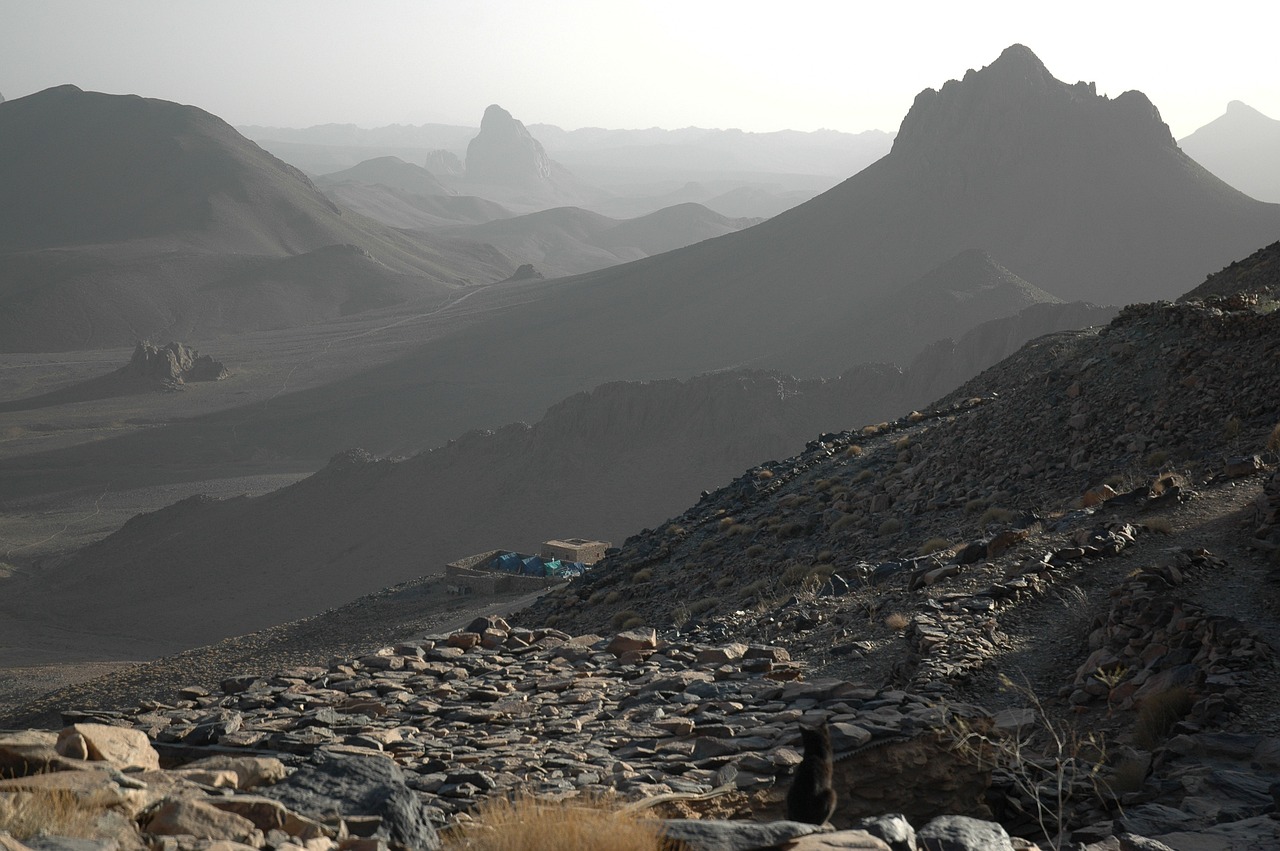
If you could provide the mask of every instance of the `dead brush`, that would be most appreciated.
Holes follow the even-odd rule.
[[[1031,803],[1031,811],[1050,848],[1059,849],[1075,803],[1084,795],[1099,800],[1111,794],[1101,776],[1106,759],[1105,741],[1097,733],[1085,733],[1048,715],[1042,702],[1029,684],[1015,684],[1007,675],[999,674],[1002,687],[1020,696],[1032,712],[1034,721],[1026,726],[1005,732],[998,731],[983,723],[975,723],[957,714],[948,716],[947,729],[954,752],[981,769],[1001,773],[1020,796]]]
[[[468,823],[455,826],[441,836],[445,851],[664,851],[675,847],[662,837],[655,822],[643,820],[636,812],[610,811],[604,805],[547,801],[524,795],[508,799],[491,799],[482,803]]]
[[[41,790],[37,791],[22,791],[0,797],[0,831],[6,831],[19,840],[32,838],[42,833],[75,838],[92,838],[96,836],[99,819],[110,808],[105,795],[83,797],[65,790]]]

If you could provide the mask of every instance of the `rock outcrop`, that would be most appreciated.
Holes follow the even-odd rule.
[[[485,110],[478,135],[468,144],[465,168],[466,176],[469,181],[524,188],[548,184],[552,177],[553,165],[543,147],[528,131],[524,125],[503,108],[495,104]]]
[[[140,341],[136,345],[129,364],[121,369],[120,374],[129,378],[144,380],[163,389],[178,389],[188,382],[217,381],[227,378],[229,374],[225,366],[208,355],[200,355],[198,351],[177,342],[171,342],[162,346]]]

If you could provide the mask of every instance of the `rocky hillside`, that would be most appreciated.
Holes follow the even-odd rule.
[[[195,651],[178,670],[200,678],[126,712],[68,707],[66,720],[139,729],[176,763],[204,754],[209,745],[279,758],[306,779],[340,759],[389,759],[401,766],[423,824],[456,823],[481,798],[523,787],[557,799],[615,791],[629,807],[705,819],[672,827],[697,848],[773,848],[757,831],[789,829],[765,821],[785,811],[785,792],[802,757],[796,723],[827,723],[832,740],[837,827],[863,829],[893,846],[859,836],[860,848],[908,848],[915,827],[925,848],[1227,849],[1273,847],[1280,839],[1273,796],[1280,785],[1276,649],[1280,644],[1280,459],[1277,455],[1277,316],[1262,301],[1230,298],[1131,306],[1105,327],[1041,337],[926,410],[854,430],[821,434],[800,455],[759,464],[680,515],[634,536],[596,569],[508,619],[482,617],[460,633],[433,634],[317,665],[228,671],[213,683]],[[82,759],[98,729],[85,725],[20,747],[54,749],[48,760]],[[395,830],[389,812],[350,820],[370,832]],[[386,463],[351,465],[370,480],[388,475]],[[314,819],[302,805],[264,791],[297,815]],[[882,814],[902,812],[895,841]],[[951,844],[933,844],[943,813]],[[377,601],[370,597],[363,617],[377,619]],[[157,832],[145,817],[129,829]]]
[[[230,500],[190,499],[158,512],[139,516],[105,540],[24,581],[9,581],[0,605],[20,631],[36,601],[56,593],[64,603],[55,619],[67,629],[127,641],[133,659],[178,650],[319,611],[384,586],[440,570],[448,560],[497,547],[534,548],[541,540],[573,534],[613,540],[667,518],[704,489],[714,487],[761,459],[787,456],[827,423],[877,420],[937,396],[955,384],[957,369],[969,376],[1021,344],[1023,336],[1109,317],[1109,312],[1081,305],[1047,305],[1043,317],[1002,320],[930,351],[906,371],[884,366],[861,366],[834,380],[800,380],[771,373],[736,371],[677,381],[611,383],[553,405],[537,423],[468,434],[444,447],[395,464],[357,452],[342,453],[317,475],[271,495]],[[191,616],[215,600],[223,600],[229,613],[215,621]],[[173,446],[174,460],[192,461],[190,438]],[[147,459],[167,458],[151,447]],[[114,457],[132,457],[119,444]]]
[[[1211,275],[1200,285],[1180,300],[1209,299],[1230,299],[1242,294],[1245,301],[1259,304],[1264,309],[1271,309],[1274,304],[1275,293],[1280,292],[1280,240],[1255,252],[1245,259],[1233,262],[1225,268]]]

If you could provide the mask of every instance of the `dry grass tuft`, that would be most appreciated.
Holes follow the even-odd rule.
[[[1146,459],[1146,465],[1149,467],[1159,467],[1165,464],[1169,457],[1168,451],[1158,450],[1149,454]]]
[[[620,591],[615,590],[608,592],[604,599],[605,605],[613,605],[621,601],[624,596]]]
[[[846,448],[844,455],[849,458],[860,456],[863,452],[861,445],[853,444]]]
[[[632,583],[640,583],[650,581],[653,577],[653,572],[652,568],[647,567],[639,570],[632,574],[631,579]]]
[[[0,831],[6,831],[19,840],[29,839],[42,833],[77,838],[93,838],[100,818],[108,808],[105,802],[92,797],[85,799],[65,790],[42,790],[27,792],[20,792],[0,797]]]
[[[904,613],[891,613],[885,617],[884,622],[886,626],[895,631],[901,631],[907,628],[910,624],[910,620]]]
[[[878,535],[885,537],[895,535],[901,532],[903,527],[901,520],[894,518],[889,518],[882,522],[878,529]]]
[[[632,628],[624,626],[629,622],[641,617],[639,613],[632,610],[623,610],[614,614],[611,619],[611,624],[614,629]]]
[[[1166,535],[1172,534],[1174,530],[1173,524],[1168,518],[1160,517],[1150,517],[1142,524],[1148,532],[1156,533]]]
[[[493,799],[480,804],[473,822],[452,829],[443,835],[443,847],[449,851],[659,851],[670,846],[661,837],[654,823],[645,821],[635,812],[612,812],[598,805],[585,805],[580,802],[549,802],[522,795],[513,800]]]
[[[995,524],[1005,524],[1010,522],[1017,516],[1014,511],[1007,509],[993,506],[985,511],[979,519],[979,525],[984,526]]]
[[[922,556],[927,555],[951,548],[952,544],[947,538],[935,537],[927,540],[917,549],[917,554]]]
[[[1266,443],[1266,448],[1272,452],[1280,452],[1280,423],[1277,423],[1271,432]]]

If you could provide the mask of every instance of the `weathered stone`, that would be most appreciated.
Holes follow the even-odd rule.
[[[891,846],[869,832],[855,829],[822,834],[812,834],[789,841],[785,846],[786,851],[896,851]]]
[[[133,729],[90,723],[79,723],[63,729],[58,735],[57,746],[58,752],[73,758],[86,758],[93,761],[105,761],[118,768],[131,768],[154,769],[159,768],[159,757],[144,733]],[[78,756],[83,752],[85,757]]]
[[[439,847],[439,841],[423,804],[405,782],[405,775],[391,760],[384,757],[340,756],[319,753],[284,780],[263,790],[262,794],[278,800],[290,809],[314,819],[322,820],[335,808],[344,815],[377,816],[381,819],[376,836],[416,849],[434,849]]]
[[[1008,834],[1002,826],[996,823],[959,815],[944,815],[932,820],[917,832],[916,836],[920,851],[1014,851]]]
[[[608,644],[606,650],[616,656],[628,651],[655,650],[658,645],[656,631],[652,628],[637,628],[618,633]]]
[[[880,839],[893,851],[916,851],[917,845],[915,830],[905,816],[896,813],[861,819],[855,822],[852,826],[857,829],[862,830]]]
[[[225,812],[203,801],[184,798],[172,798],[162,801],[150,815],[145,824],[145,829],[148,833],[160,835],[190,835],[200,839],[227,840],[258,846],[261,841],[253,841],[258,830],[250,820],[230,812]]]
[[[746,851],[780,846],[790,840],[816,833],[823,829],[818,826],[788,821],[762,822],[680,819],[662,821],[661,831],[667,839],[680,842],[694,851]]]
[[[232,770],[237,776],[237,788],[243,791],[277,782],[286,776],[287,771],[283,763],[275,757],[215,755],[186,764],[184,768],[216,771],[223,770]]]

